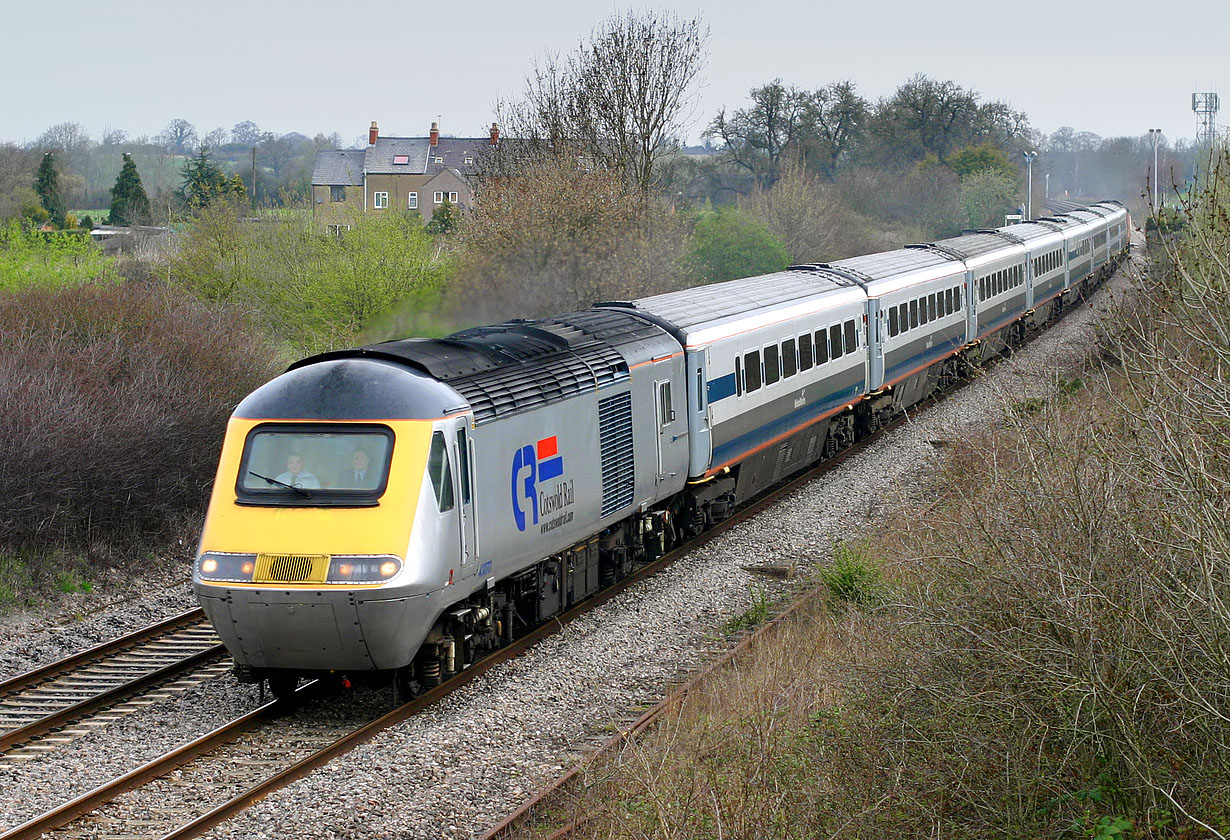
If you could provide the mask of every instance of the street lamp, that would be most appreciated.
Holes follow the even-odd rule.
[[[1045,174],[1045,188],[1044,197],[1049,200],[1049,184],[1050,174],[1049,172]]]
[[[1158,208],[1158,150],[1162,129],[1152,128],[1148,130],[1151,138],[1154,152],[1153,175],[1153,206],[1155,213]]]
[[[1024,151],[1023,155],[1025,159],[1027,167],[1027,185],[1026,208],[1026,221],[1032,220],[1032,167],[1033,161],[1038,155],[1038,151]]]

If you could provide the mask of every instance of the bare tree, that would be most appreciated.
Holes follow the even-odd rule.
[[[567,57],[548,56],[536,64],[528,78],[523,101],[502,106],[501,123],[514,134],[580,156],[584,164],[625,173],[630,183],[646,194],[660,182],[662,157],[674,150],[684,129],[694,84],[706,60],[709,32],[698,17],[690,19],[650,11],[640,15],[630,12],[611,16]]]
[[[177,118],[169,123],[157,139],[174,152],[180,154],[186,153],[197,145],[197,132],[194,126],[185,119]]]

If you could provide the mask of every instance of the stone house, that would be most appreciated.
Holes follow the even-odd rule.
[[[369,130],[368,145],[363,149],[322,151],[317,153],[312,180],[312,200],[315,226],[323,233],[347,229],[357,214],[393,211],[418,211],[427,223],[436,209],[446,200],[465,209],[471,206],[480,168],[500,142],[498,126],[493,123],[489,135],[481,138],[441,138],[437,123],[433,123],[427,137],[382,137],[374,120]]]

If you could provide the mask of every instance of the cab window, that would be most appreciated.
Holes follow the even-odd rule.
[[[258,426],[247,437],[236,484],[237,501],[243,504],[300,505],[374,505],[385,489],[393,445],[393,434],[387,427],[360,425],[331,428],[322,424],[269,423]]]
[[[427,470],[440,513],[454,509],[454,494],[453,483],[444,434],[440,431],[433,432],[431,447],[428,454]]]

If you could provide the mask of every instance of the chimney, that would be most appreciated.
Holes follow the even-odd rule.
[[[499,135],[499,129],[497,123],[493,122],[490,131],[490,145],[494,147],[498,145]]]
[[[369,145],[373,145],[377,142],[378,136],[378,127],[376,121],[372,121],[369,130]]]
[[[432,122],[429,137],[429,146],[434,147],[438,146],[439,134],[438,124],[436,122]]]

